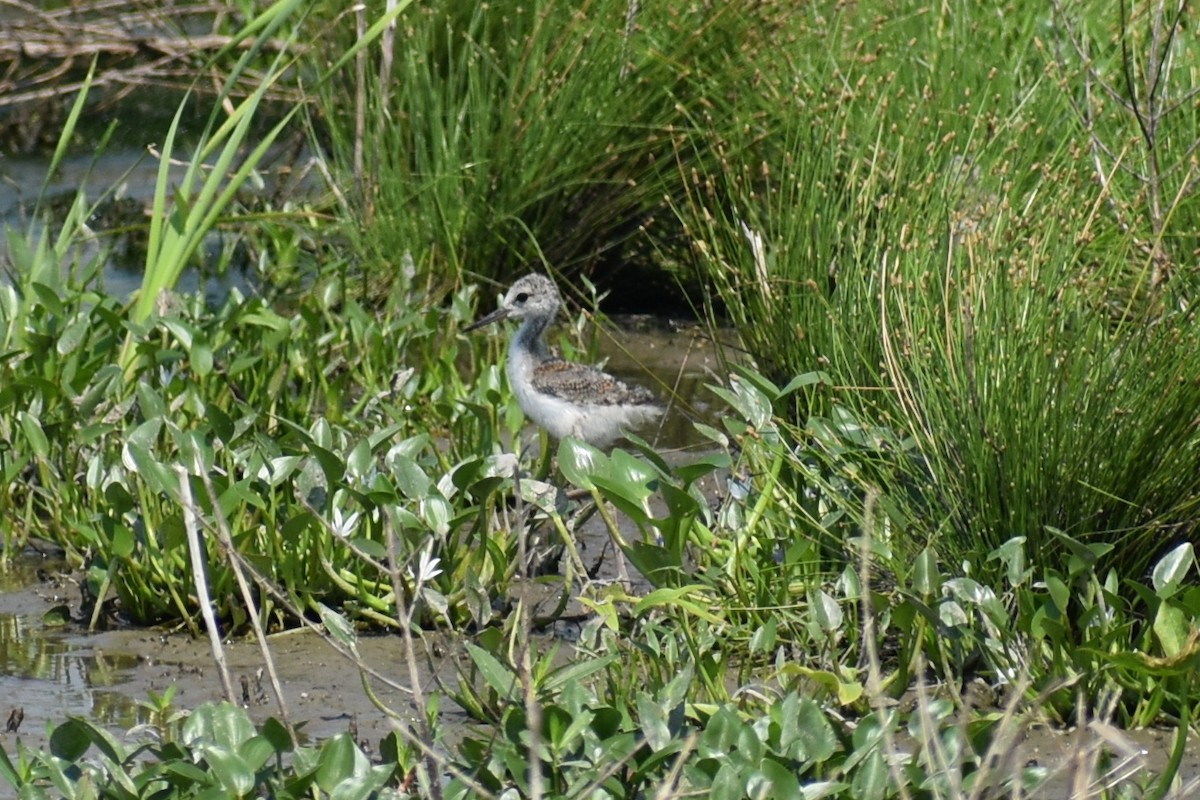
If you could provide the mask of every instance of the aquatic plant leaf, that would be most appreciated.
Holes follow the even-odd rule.
[[[772,616],[767,618],[765,622],[757,628],[750,638],[749,649],[750,653],[767,653],[774,649],[777,635],[777,619]]]
[[[347,620],[344,616],[323,603],[318,603],[318,612],[327,631],[335,642],[353,651],[357,650],[357,636],[353,626]]]
[[[182,731],[182,739],[185,743],[192,744],[207,742],[233,747],[239,747],[257,734],[254,725],[245,710],[227,701],[216,703],[205,703],[190,714],[184,724]]]
[[[836,599],[831,596],[823,590],[818,589],[815,598],[812,599],[811,606],[815,620],[826,634],[831,634],[841,629],[844,617],[842,610]]]
[[[927,600],[934,597],[939,593],[942,581],[940,572],[937,567],[936,557],[931,548],[926,547],[917,557],[913,565],[912,580],[912,589],[923,598]]]
[[[790,730],[793,737],[785,743],[787,755],[799,761],[823,762],[832,757],[840,748],[836,733],[827,716],[818,703],[810,697],[790,694],[787,699],[795,698],[795,715],[784,713],[779,714],[780,722],[789,717],[795,720],[794,725]],[[845,705],[844,693],[839,692],[838,699]]]
[[[1025,547],[1026,537],[1018,536],[1010,539],[994,550],[988,556],[988,560],[998,560],[1005,564],[1007,579],[1010,585],[1015,588],[1024,584],[1032,574],[1032,570],[1027,567]]]
[[[595,475],[608,475],[609,461],[597,448],[569,436],[563,438],[559,445],[558,456],[559,467],[568,482],[589,491],[595,488],[591,477]]]
[[[44,460],[49,454],[49,441],[39,421],[31,414],[26,411],[20,411],[17,415],[26,439],[35,455]]]
[[[650,519],[648,500],[652,493],[645,485],[628,479],[598,475],[592,475],[590,479],[595,488],[622,513],[629,517],[632,522],[640,528],[648,523]]]
[[[88,729],[91,725],[82,719],[72,718],[54,728],[49,740],[50,750],[56,757],[71,762],[75,762],[84,755],[91,745],[92,738]]]
[[[390,461],[393,475],[396,479],[398,488],[408,498],[412,500],[420,500],[428,495],[431,483],[429,478],[423,469],[411,458],[397,453]]]
[[[757,768],[751,771],[746,781],[746,795],[751,798],[762,798],[762,800],[771,800],[775,798],[804,796],[795,773],[774,759],[769,757],[763,759]]]
[[[625,439],[639,452],[644,456],[646,460],[656,468],[663,475],[670,474],[671,470],[665,461],[655,448],[643,439],[632,433],[626,431]],[[614,449],[614,455],[618,452]]]
[[[1177,657],[1186,648],[1189,636],[1192,630],[1192,622],[1183,609],[1174,603],[1167,601],[1160,604],[1156,612],[1153,627],[1155,634],[1159,641],[1165,655],[1169,658]]]
[[[254,772],[235,746],[210,742],[204,742],[196,747],[221,785],[225,789],[234,797],[244,797],[252,790],[255,784]]]
[[[790,394],[798,389],[816,385],[831,385],[833,382],[829,375],[823,371],[814,371],[798,375],[786,384],[780,391],[780,395],[783,396]]]
[[[657,607],[672,608],[679,608],[693,615],[715,624],[723,624],[724,620],[709,609],[713,599],[708,596],[706,587],[698,585],[690,585],[676,588],[665,587],[654,590],[634,606],[633,613],[639,616],[649,610]],[[695,594],[706,600],[703,605],[690,599]]]
[[[672,739],[668,722],[668,709],[664,708],[653,696],[643,691],[639,691],[636,695],[636,704],[638,715],[638,721],[642,732],[651,749],[657,752],[671,745]]]
[[[90,328],[90,315],[80,313],[69,323],[56,343],[56,349],[59,355],[68,355],[74,352],[86,338]]]
[[[1177,593],[1195,562],[1195,558],[1193,546],[1190,542],[1186,542],[1176,547],[1159,559],[1152,572],[1152,584],[1158,597],[1164,600],[1168,599]]]
[[[343,782],[364,774],[369,770],[370,764],[347,733],[340,733],[322,743],[320,748],[316,773],[316,783],[327,792],[332,792]]]
[[[262,724],[260,732],[263,738],[268,741],[277,753],[291,752],[294,748],[294,742],[286,726],[274,717],[270,717]]]
[[[468,641],[465,645],[473,661],[487,684],[503,698],[513,701],[517,699],[516,689],[517,685],[516,675],[489,652]]]
[[[703,477],[719,470],[730,469],[732,462],[728,453],[715,453],[703,456],[698,459],[675,467],[675,474],[686,484],[690,484]]]

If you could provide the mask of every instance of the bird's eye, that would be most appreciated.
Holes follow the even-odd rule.
[[[524,304],[528,299],[528,293],[523,292],[518,294],[515,298],[515,302],[519,304]]]

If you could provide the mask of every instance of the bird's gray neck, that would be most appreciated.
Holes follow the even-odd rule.
[[[529,317],[524,320],[514,336],[511,347],[514,351],[521,350],[531,353],[539,361],[551,357],[550,352],[545,342],[544,334],[550,323],[552,317]]]

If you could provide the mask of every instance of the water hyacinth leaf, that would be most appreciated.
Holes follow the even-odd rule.
[[[106,731],[87,720],[76,717],[72,717],[57,727],[51,735],[50,745],[51,751],[55,756],[74,762],[86,752],[88,746],[95,746],[104,757],[115,763],[123,763],[126,757],[117,741]],[[68,758],[71,753],[75,756]]]
[[[706,438],[713,442],[723,449],[729,448],[729,439],[726,434],[712,427],[699,422],[694,422],[693,427],[696,431]]]
[[[671,587],[679,582],[678,576],[683,574],[683,565],[668,549],[645,542],[633,542],[622,551],[636,571],[654,587]]]
[[[827,385],[833,384],[828,374],[822,371],[814,371],[798,375],[786,384],[780,391],[780,396],[785,396],[799,389],[822,384]]]
[[[192,327],[187,323],[179,319],[171,318],[166,318],[161,321],[162,326],[167,329],[185,350],[190,349],[193,342],[194,332]]]
[[[370,764],[347,733],[340,733],[322,743],[320,749],[316,774],[316,782],[324,791],[332,793],[340,784],[353,778],[362,776],[369,771]]]
[[[49,441],[40,423],[33,415],[26,411],[19,411],[18,417],[26,440],[37,457],[44,460],[49,454]]]
[[[280,754],[290,752],[294,749],[295,744],[286,726],[274,717],[269,717],[261,727],[261,736],[274,748],[275,752]]]
[[[390,460],[391,468],[399,489],[406,497],[412,500],[420,500],[429,494],[430,480],[422,468],[411,458],[406,455],[396,454]]]
[[[350,452],[346,460],[346,466],[351,477],[361,480],[374,468],[374,459],[369,442],[365,439],[361,439]]]
[[[257,773],[271,756],[275,756],[277,751],[274,744],[264,735],[253,736],[238,749],[242,758],[246,759],[246,764]]]
[[[1072,557],[1068,560],[1069,568],[1069,573],[1072,577],[1091,570],[1099,559],[1111,552],[1114,546],[1110,543],[1102,542],[1083,543],[1052,526],[1045,526],[1045,530],[1065,545]]]
[[[42,282],[38,281],[34,281],[31,286],[39,301],[46,309],[56,316],[63,316],[65,308],[59,295],[59,289],[54,287],[49,286]]]
[[[123,459],[127,468],[141,476],[149,488],[154,492],[164,494],[170,497],[177,497],[179,490],[178,477],[176,473],[162,464],[153,457],[147,449],[131,441],[126,443],[123,454]]]
[[[948,600],[938,605],[939,620],[942,625],[949,629],[960,628],[966,628],[969,624],[969,616],[963,609],[960,604],[952,600]]]
[[[203,378],[212,373],[214,360],[212,350],[206,340],[198,339],[189,350],[189,362],[192,370],[196,376]]]
[[[845,680],[835,673],[827,670],[820,670],[802,666],[793,661],[784,665],[779,674],[783,677],[799,679],[816,684],[822,687],[842,705],[850,705],[856,702],[862,696],[864,689],[862,684],[856,681]]]
[[[357,651],[357,636],[354,628],[344,616],[323,603],[318,603],[318,612],[324,626],[334,641],[352,651]]]
[[[841,629],[843,622],[843,613],[837,600],[823,590],[818,589],[816,595],[811,604],[815,620],[826,634],[831,634]]]
[[[334,434],[331,426],[327,419],[321,417],[316,420],[310,428],[311,440],[312,443],[328,451],[334,447]]]
[[[206,742],[197,748],[209,766],[212,773],[231,797],[244,797],[252,790],[255,784],[254,771],[238,751],[229,746],[212,742]]]
[[[1070,591],[1066,584],[1057,573],[1048,570],[1044,580],[1046,588],[1057,611],[1062,615],[1066,614],[1068,604],[1070,596]]]
[[[1032,574],[1032,570],[1026,567],[1025,547],[1026,537],[1018,536],[1010,539],[998,547],[989,554],[988,561],[999,560],[1006,566],[1006,575],[1009,585],[1015,588],[1024,584]]]
[[[635,604],[633,612],[636,617],[655,607],[677,608],[714,624],[722,624],[725,622],[710,610],[711,601],[701,603],[690,599],[694,595],[699,595],[702,601],[706,598],[706,588],[698,585],[691,585],[680,587],[665,587],[654,590]]]
[[[649,522],[650,513],[647,501],[652,492],[637,482],[616,477],[593,475],[591,481],[595,488],[622,513],[626,515],[636,525],[643,526]]]
[[[652,493],[655,484],[662,474],[646,461],[635,457],[629,453],[618,448],[613,450],[610,457],[610,468],[607,476],[611,479],[642,487],[646,496]]]
[[[597,448],[571,437],[565,437],[560,443],[558,453],[559,467],[565,479],[571,484],[590,491],[596,487],[591,479],[593,475],[608,475],[609,461]]]
[[[776,641],[777,629],[777,622],[774,616],[767,618],[766,622],[756,629],[750,640],[749,647],[751,653],[766,653],[774,649]]]
[[[1177,593],[1185,580],[1195,561],[1193,545],[1188,541],[1174,548],[1159,560],[1152,571],[1152,584],[1156,593],[1160,599],[1166,600]]]
[[[653,751],[657,752],[670,745],[672,740],[670,728],[668,722],[668,709],[664,709],[654,697],[643,691],[638,691],[636,695],[636,703],[639,725],[647,743]]]
[[[625,439],[651,464],[662,474],[670,474],[670,469],[665,461],[655,448],[643,439],[632,433],[626,431]]]
[[[951,595],[974,605],[978,607],[985,612],[993,623],[1003,626],[1008,624],[1008,614],[1003,604],[992,589],[970,578],[954,578],[946,581],[944,585]]]
[[[113,525],[112,536],[109,545],[114,556],[127,559],[133,554],[136,543],[136,540],[132,529],[126,525],[120,524]]]
[[[733,391],[710,385],[710,390],[727,403],[747,422],[758,430],[766,430],[770,426],[772,410],[770,401],[758,388],[735,376],[730,382]]]
[[[209,742],[232,747],[238,747],[257,735],[254,725],[245,710],[227,701],[205,704],[196,709],[185,721],[182,731],[183,740],[190,744]]]
[[[804,796],[795,773],[769,756],[761,761],[757,769],[752,770],[746,781],[746,795],[751,798],[760,798],[764,800],[786,797],[800,797]]]
[[[686,484],[692,483],[699,479],[716,471],[730,469],[732,462],[730,456],[726,453],[713,453],[679,466],[675,468],[675,474]]]
[[[49,741],[51,754],[68,762],[75,762],[85,754],[92,744],[92,737],[88,729],[91,725],[82,719],[72,718],[54,728]]]
[[[263,466],[267,466],[266,475],[267,481],[272,487],[276,487],[289,478],[305,460],[304,456],[294,455],[287,455],[272,458]],[[265,477],[260,474],[260,478]]]
[[[745,365],[734,363],[730,365],[734,380],[753,388],[757,392],[768,402],[772,403],[781,397],[781,392],[778,386],[764,375]]]
[[[917,556],[913,566],[912,581],[912,589],[924,599],[928,600],[938,595],[941,589],[942,579],[937,566],[936,557],[931,548],[927,547]]]
[[[211,426],[216,439],[228,445],[234,441],[236,434],[236,430],[232,418],[214,402],[206,406],[206,416]]]
[[[611,653],[604,656],[573,662],[556,670],[547,677],[543,685],[546,691],[551,692],[561,689],[567,690],[572,687],[578,687],[581,681],[594,674],[603,670],[616,660],[616,655]]]
[[[1169,658],[1176,657],[1185,650],[1190,635],[1192,631],[1191,621],[1185,611],[1174,603],[1168,601],[1160,604],[1156,612],[1153,627],[1154,632],[1160,643],[1164,654]]]
[[[80,311],[74,318],[59,337],[56,344],[58,354],[64,356],[74,352],[86,338],[90,327],[90,316]]]
[[[516,675],[489,652],[468,641],[465,645],[472,660],[487,684],[502,698],[512,701],[517,700],[517,684]]]
[[[345,463],[337,454],[326,448],[314,443],[308,445],[309,451],[314,457],[325,476],[327,483],[331,485],[341,483],[345,475]]]
[[[419,505],[420,515],[426,525],[440,537],[444,537],[450,531],[450,521],[453,513],[450,504],[440,495],[433,494],[421,500]]]

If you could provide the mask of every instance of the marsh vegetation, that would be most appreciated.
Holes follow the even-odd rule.
[[[397,683],[413,694],[403,709],[379,703],[396,728],[370,759],[350,735],[298,746],[281,691],[278,718],[257,727],[233,703],[178,711],[162,696],[155,738],[131,746],[84,719],[63,720],[46,750],[0,749],[0,774],[24,796],[529,797],[1184,797],[1192,787],[1179,770],[1197,709],[1200,597],[1194,548],[1200,516],[1200,333],[1196,321],[1200,48],[1185,4],[1059,0],[1052,4],[531,2],[343,5],[285,0],[217,6],[178,112],[138,143],[162,166],[140,217],[105,230],[95,212],[120,195],[120,186],[81,186],[66,204],[32,198],[6,235],[0,303],[0,524],[6,560],[47,539],[87,576],[79,626],[153,625],[258,638],[269,673],[271,632],[308,625],[361,670],[364,687]],[[459,335],[510,278],[534,270],[555,276],[571,310],[557,342],[572,359],[593,354],[604,292],[643,308],[652,293],[689,309],[725,347],[712,386],[729,411],[694,427],[705,446],[678,453],[637,437],[610,452],[530,435],[502,375],[500,341]],[[64,97],[49,173],[70,153],[106,82],[106,49],[61,68],[79,84]],[[595,580],[557,550],[591,514],[600,517],[636,578],[630,586]],[[225,270],[236,259],[255,287],[214,303],[172,291],[185,269]],[[1025,764],[1016,745],[1033,725],[1075,726],[1079,745],[1058,764]],[[456,676],[422,679],[429,630],[462,635],[468,655]],[[105,291],[105,265],[112,247],[131,247],[145,267],[133,299]],[[1153,772],[1122,729],[1170,725],[1171,748]],[[401,657],[382,664],[360,657],[357,640],[366,630],[392,632]],[[541,635],[571,601],[589,611],[574,643]],[[452,699],[479,724],[449,742],[438,709]],[[281,148],[297,155],[286,180],[266,170]],[[33,76],[29,52],[0,54]],[[115,122],[88,144],[112,147]],[[531,585],[557,599],[531,607]]]

